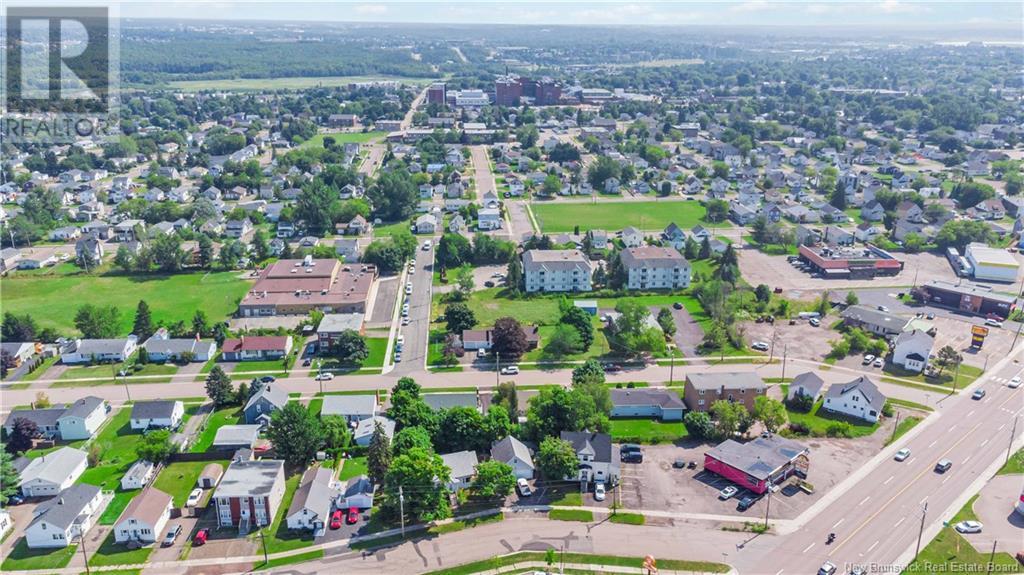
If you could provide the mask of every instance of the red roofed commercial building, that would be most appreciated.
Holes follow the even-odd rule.
[[[896,259],[893,255],[871,244],[861,247],[828,246],[816,247],[801,245],[799,249],[800,260],[806,263],[816,272],[826,279],[871,279],[877,276],[896,276],[903,270],[903,262]]]
[[[222,347],[222,361],[255,361],[280,359],[288,355],[292,349],[292,339],[288,336],[242,336],[241,338],[225,340]]]
[[[769,484],[778,485],[796,473],[805,478],[809,464],[809,449],[798,443],[778,436],[772,436],[767,438],[758,438],[745,444],[729,439],[705,453],[704,468],[758,494],[763,494],[768,488]]]
[[[376,266],[368,264],[345,264],[335,259],[313,259],[308,257],[303,260],[281,260],[264,269],[253,287],[239,305],[239,315],[243,317],[261,317],[281,315],[305,315],[315,309],[328,313],[362,313],[366,311],[367,301],[377,275]]]

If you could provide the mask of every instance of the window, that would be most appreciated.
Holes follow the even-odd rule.
[[[706,402],[702,399],[697,401],[699,406],[703,406],[705,403]]]
[[[700,391],[699,389],[699,395],[703,396],[705,390],[701,389]]]
[[[147,528],[144,528],[140,530],[141,533],[147,535],[151,533],[151,530]]]

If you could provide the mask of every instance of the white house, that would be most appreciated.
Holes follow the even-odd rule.
[[[184,413],[183,401],[177,400],[152,400],[150,401],[140,401],[133,404],[130,417],[130,425],[132,430],[143,430],[154,428],[176,429],[181,424]]]
[[[339,493],[333,477],[333,470],[329,467],[311,467],[304,473],[286,516],[286,523],[289,529],[302,529],[311,530],[315,533],[322,532],[328,521],[334,499]]]
[[[13,520],[9,512],[4,508],[0,508],[0,539],[3,539],[12,528],[13,530]]]
[[[870,422],[877,422],[887,398],[881,393],[873,382],[865,376],[861,376],[851,382],[840,384],[832,384],[826,393],[823,408],[831,412],[841,413]]]
[[[143,344],[150,360],[156,362],[179,361],[189,360],[193,362],[206,362],[216,354],[217,349],[215,340],[211,339],[204,340],[196,338],[171,338],[167,329],[161,328]]]
[[[33,519],[25,531],[25,540],[28,548],[65,548],[73,541],[87,533],[103,504],[104,498],[99,487],[86,484],[75,484],[59,493],[54,497],[38,505],[33,512]]]
[[[345,508],[354,507],[358,509],[368,509],[373,506],[374,498],[374,488],[373,484],[366,475],[350,478],[347,482],[342,495],[339,499],[340,506]]]
[[[532,455],[528,447],[517,439],[510,435],[492,445],[490,453],[492,460],[503,462],[511,466],[514,474],[517,478],[532,479],[535,473],[535,465],[532,459]]]
[[[94,396],[87,396],[67,406],[64,412],[57,420],[59,430],[61,438],[66,441],[72,441],[92,438],[106,419],[110,409],[106,402]]]
[[[565,477],[566,480],[579,481],[583,483],[596,482],[611,482],[619,476],[619,463],[613,456],[612,442],[610,435],[602,433],[593,433],[586,431],[577,432],[561,431],[560,438],[571,443],[579,461],[579,465],[575,474]]]
[[[122,490],[140,489],[147,485],[153,477],[156,468],[152,462],[145,460],[139,460],[132,465],[120,481]]]
[[[440,455],[445,464],[450,470],[450,480],[446,485],[449,491],[455,492],[461,489],[468,489],[472,483],[473,478],[476,473],[476,467],[479,462],[475,452],[467,450],[458,452]]]
[[[63,447],[55,451],[31,460],[21,459],[16,463],[16,468],[20,468],[20,481],[19,486],[23,495],[27,497],[34,497],[53,496],[74,484],[87,467],[87,454],[83,451],[69,447]]]
[[[478,221],[477,225],[479,230],[494,230],[502,228],[503,222],[499,209],[483,208],[478,211]]]
[[[64,347],[61,351],[61,362],[65,364],[78,364],[92,362],[123,362],[134,353],[137,345],[137,338],[133,335],[123,339],[93,339],[75,340]]]
[[[172,496],[152,487],[147,489],[132,499],[113,527],[115,542],[120,543],[137,542],[143,544],[153,543],[163,534],[164,528],[169,520],[173,504]]]
[[[893,363],[910,371],[921,373],[927,366],[931,352],[935,339],[923,331],[916,329],[899,333],[896,339],[892,359]]]
[[[791,400],[799,396],[803,396],[810,397],[815,402],[821,394],[821,390],[824,382],[820,376],[813,372],[805,372],[796,376],[790,384],[787,395],[787,400]]]

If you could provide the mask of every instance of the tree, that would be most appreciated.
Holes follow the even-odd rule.
[[[83,338],[90,339],[108,339],[116,337],[118,333],[119,312],[115,306],[99,306],[87,303],[80,307],[75,316],[74,322],[76,327],[82,334]]]
[[[47,394],[42,391],[38,391],[35,396],[35,401],[32,406],[36,409],[45,409],[51,407],[51,402]]]
[[[615,336],[613,341],[617,348],[629,355],[639,354],[645,352],[655,352],[664,350],[665,346],[664,335],[660,329],[648,326],[647,321],[650,313],[647,307],[636,300],[624,299],[618,302],[615,309],[620,314],[614,323]]]
[[[845,186],[840,183],[836,185],[829,193],[829,203],[837,209],[842,211],[847,209],[847,196]]]
[[[515,361],[528,350],[528,345],[526,335],[519,321],[510,317],[506,317],[496,320],[492,332],[492,350],[502,358],[508,361]]]
[[[935,361],[939,368],[939,375],[941,375],[946,368],[958,365],[963,361],[963,357],[951,345],[947,345],[939,349]]]
[[[658,323],[665,335],[671,338],[676,332],[676,326],[674,321],[674,317],[670,309],[666,308],[661,308],[658,313],[657,320]]]
[[[703,239],[698,252],[698,259],[703,260],[710,258],[712,254],[712,251],[709,238],[705,236]]]
[[[437,260],[441,267],[447,269],[452,269],[457,268],[465,264],[471,263],[473,256],[473,249],[468,239],[464,235],[453,233],[445,233],[439,241],[436,253]]]
[[[140,300],[137,306],[132,333],[138,337],[138,341],[145,342],[155,331],[152,320],[150,309],[145,300]]]
[[[28,418],[17,417],[13,420],[11,433],[8,435],[6,449],[12,454],[20,454],[32,448],[34,444],[34,440],[40,436],[40,432],[36,423]]]
[[[846,305],[849,306],[857,305],[859,302],[859,298],[855,291],[849,291],[846,296],[845,301]]]
[[[466,450],[478,450],[486,448],[488,443],[484,435],[484,418],[477,409],[464,406],[459,406],[442,410],[439,416],[439,422],[437,432],[434,437],[434,443],[436,450],[442,453],[448,453]]]
[[[542,389],[538,395],[530,399],[525,428],[526,435],[536,443],[546,437],[557,436],[563,431],[579,431],[585,429],[593,431],[606,431],[609,427],[608,416],[598,411],[593,398],[583,390],[575,388],[568,390],[561,387]]]
[[[717,200],[709,200],[706,204],[706,219],[710,222],[722,222],[728,217],[729,211],[729,204],[724,200]],[[709,238],[705,237],[704,241],[707,242]]]
[[[740,403],[736,403],[724,400],[717,400],[711,406],[710,411],[715,423],[716,434],[723,439],[731,438],[739,429],[741,421],[747,413],[744,405]]]
[[[459,302],[448,304],[445,310],[444,319],[446,323],[446,329],[448,333],[460,335],[466,330],[472,329],[477,323],[473,312],[466,303]]]
[[[163,429],[151,431],[144,436],[137,447],[136,452],[139,458],[143,460],[147,460],[154,463],[160,463],[166,461],[169,456],[178,451],[179,446],[171,441],[171,434],[169,430]]]
[[[572,326],[564,324],[559,324],[547,339],[544,349],[545,353],[558,357],[576,353],[583,351],[583,345],[578,331]]]
[[[21,315],[16,315],[10,312],[5,312],[3,316],[2,328],[0,330],[3,341],[18,342],[32,342],[37,340],[36,336],[39,331],[37,324],[31,316],[27,314]]]
[[[488,499],[508,496],[516,486],[516,479],[512,467],[507,463],[495,460],[490,460],[479,464],[476,469],[476,475],[472,484],[472,490],[478,498]]]
[[[939,248],[944,250],[949,247],[954,247],[962,251],[967,244],[975,242],[986,243],[990,242],[994,234],[986,222],[969,220],[951,220],[943,224],[936,236],[935,242]]]
[[[506,285],[508,290],[514,295],[518,295],[523,290],[524,278],[522,264],[517,253],[513,253],[508,262],[506,278]]]
[[[344,364],[358,364],[366,360],[369,356],[369,350],[363,337],[355,330],[348,329],[341,332],[331,345],[329,353],[339,361]]]
[[[571,382],[574,387],[581,387],[592,384],[601,385],[605,384],[605,376],[604,371],[600,363],[594,359],[588,359],[585,363],[573,369]]]
[[[232,383],[230,379],[221,366],[215,365],[209,373],[206,379],[206,392],[208,397],[213,401],[215,408],[220,408],[230,404],[234,401],[234,391]]]
[[[284,407],[272,413],[270,424],[267,430],[267,437],[274,446],[276,457],[283,459],[292,467],[302,466],[314,458],[317,452],[323,444],[323,433],[319,419],[303,405],[295,400],[287,403]]]
[[[419,193],[408,172],[404,170],[384,171],[367,189],[366,196],[373,208],[373,215],[387,221],[398,221],[405,220],[412,216],[419,202]]]
[[[491,405],[503,407],[508,412],[510,421],[515,421],[518,416],[518,402],[515,382],[508,381],[499,383],[497,388],[492,396]]]
[[[513,422],[514,420],[503,406],[491,405],[488,410],[484,418],[481,442],[481,450],[487,450],[494,442],[498,441],[511,434],[513,430]]]
[[[594,337],[594,328],[591,315],[581,308],[574,306],[570,306],[562,315],[560,323],[574,328],[579,335],[580,341],[580,351],[587,351],[593,343]]]
[[[19,490],[20,477],[13,464],[13,456],[4,449],[0,453],[0,505],[6,506],[10,497],[17,494]]]
[[[689,435],[696,439],[709,439],[715,434],[715,428],[708,413],[704,412],[691,410],[687,412],[683,419],[683,423]]]
[[[433,438],[437,429],[438,419],[433,410],[424,402],[422,398],[408,391],[393,392],[391,398],[391,406],[388,412],[389,417],[396,422],[396,428],[400,430],[412,426],[417,426],[427,430]]]
[[[547,437],[540,443],[535,460],[538,469],[543,477],[552,481],[558,481],[575,476],[578,468],[578,457],[571,443],[557,437]]]
[[[437,520],[450,516],[450,504],[446,485],[451,479],[450,470],[439,456],[432,451],[415,446],[393,459],[384,477],[381,501],[381,512],[387,517],[397,519],[400,515],[400,510],[404,508],[407,523]],[[399,503],[400,490],[413,496],[405,497],[403,506]]]
[[[612,178],[618,178],[621,174],[621,167],[619,163],[609,156],[601,155],[589,167],[587,173],[587,180],[595,190],[600,191],[604,190],[605,181]]]
[[[375,484],[381,483],[387,473],[392,460],[392,450],[390,441],[380,421],[375,421],[374,431],[367,452],[367,462],[368,474],[371,480]]]
[[[337,451],[345,448],[350,444],[352,435],[346,419],[344,417],[336,415],[328,415],[326,416],[321,416],[321,426],[323,431],[324,443],[326,449]]]
[[[417,447],[429,450],[433,450],[432,440],[429,433],[423,428],[418,426],[412,426],[404,428],[396,433],[391,444],[392,452],[395,457],[413,448]]]
[[[770,433],[774,434],[787,422],[788,418],[785,406],[781,401],[764,396],[760,396],[755,399],[753,416],[764,425],[765,429]]]
[[[296,219],[304,221],[307,228],[312,232],[320,234],[333,230],[335,216],[340,208],[340,200],[337,190],[324,184],[321,180],[315,180],[304,186],[296,202],[294,213]]]
[[[193,333],[198,335],[201,337],[209,335],[211,332],[211,328],[206,313],[202,310],[196,310],[196,311],[192,319],[192,329]]]

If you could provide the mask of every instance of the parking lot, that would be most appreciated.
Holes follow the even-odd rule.
[[[779,360],[785,355],[790,358],[801,358],[822,361],[832,348],[828,340],[839,339],[840,334],[829,330],[827,324],[833,321],[830,317],[825,323],[818,327],[813,326],[805,320],[796,320],[795,325],[790,325],[787,321],[780,319],[771,324],[767,323],[745,322],[747,339],[751,342],[763,342],[769,344],[769,351],[763,353],[767,356],[771,351],[771,344],[774,337],[774,357]]]

